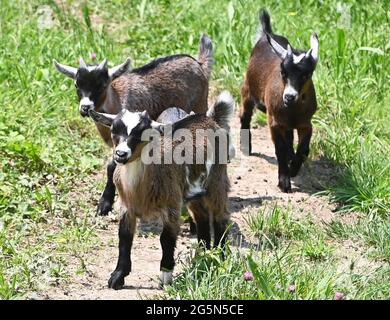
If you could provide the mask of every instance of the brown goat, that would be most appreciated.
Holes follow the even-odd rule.
[[[309,146],[312,133],[311,119],[317,108],[315,90],[311,77],[315,69],[318,59],[318,39],[314,33],[311,37],[311,49],[306,52],[292,49],[287,39],[281,36],[272,33],[269,14],[263,10],[260,18],[263,31],[252,52],[249,62],[245,80],[241,90],[241,104],[240,111],[241,129],[249,129],[254,106],[267,113],[268,123],[275,148],[278,162],[279,180],[278,186],[284,192],[291,192],[291,186],[290,177],[296,176],[304,160],[309,155]],[[299,141],[296,154],[293,147],[293,129],[297,129]],[[242,151],[247,154],[251,154],[251,136],[249,130],[249,144],[241,146]]]
[[[87,117],[89,110],[111,114],[118,114],[123,108],[132,111],[147,111],[151,118],[155,120],[161,112],[170,107],[179,107],[188,112],[206,112],[208,95],[208,81],[213,62],[212,41],[204,35],[200,39],[199,54],[197,59],[187,55],[180,54],[157,59],[139,68],[128,71],[130,63],[128,58],[123,64],[107,69],[107,59],[97,66],[87,66],[81,58],[80,65],[78,69],[54,62],[58,71],[75,80],[76,87],[80,102],[80,114]],[[98,214],[105,215],[111,210],[115,195],[115,188],[112,177],[116,164],[112,161],[107,168],[107,182],[98,206]],[[97,129],[106,144],[112,146],[111,136],[108,128],[96,123]]]
[[[204,244],[206,248],[210,248],[210,218],[214,228],[214,246],[223,245],[226,238],[226,230],[229,219],[227,205],[229,185],[226,162],[220,161],[219,148],[212,148],[211,154],[209,148],[209,136],[204,136],[200,139],[195,138],[199,131],[209,130],[215,132],[222,129],[222,136],[227,138],[229,123],[233,114],[234,102],[230,95],[224,93],[207,113],[190,115],[172,124],[172,133],[182,130],[189,134],[190,139],[176,140],[165,133],[166,125],[152,121],[146,112],[130,112],[125,110],[116,116],[90,111],[90,116],[98,123],[110,127],[115,148],[114,158],[119,164],[114,173],[114,181],[119,193],[125,212],[120,220],[119,231],[119,256],[117,266],[109,281],[109,287],[117,289],[123,286],[125,277],[131,270],[131,260],[130,255],[137,217],[145,219],[161,218],[163,225],[163,231],[160,238],[163,254],[160,267],[162,284],[168,284],[172,279],[172,273],[174,266],[174,251],[179,230],[181,205],[186,204],[196,224],[198,235],[198,241]],[[156,129],[163,157],[161,164],[152,163],[148,164],[143,161],[142,154],[149,143],[143,141],[144,133],[152,128]],[[175,154],[177,148],[182,148],[184,144],[195,153],[189,162],[179,163],[174,158],[172,163],[166,163],[164,158],[165,154]],[[195,162],[199,152],[203,154],[203,163]],[[228,150],[225,144],[225,155]]]

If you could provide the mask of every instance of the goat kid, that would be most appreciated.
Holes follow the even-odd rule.
[[[268,122],[278,161],[278,186],[284,192],[291,192],[291,184],[290,177],[296,176],[309,152],[309,146],[312,133],[311,119],[317,108],[315,89],[311,78],[318,61],[319,42],[315,33],[311,35],[311,47],[307,52],[293,49],[286,38],[279,35],[273,34],[268,13],[264,9],[260,16],[262,28],[262,33],[253,50],[250,58],[244,83],[241,89],[241,102],[240,111],[241,129],[249,129],[254,106],[267,113]],[[241,149],[246,154],[251,154],[251,136],[249,130],[249,144],[245,145],[242,142]],[[298,146],[295,154],[293,145],[293,129],[298,131]]]
[[[183,204],[185,204],[196,224],[199,242],[207,248],[211,247],[210,220],[214,227],[214,246],[223,245],[226,238],[226,232],[229,216],[227,205],[229,186],[226,162],[218,161],[213,162],[213,159],[220,159],[218,154],[219,148],[208,149],[209,138],[195,139],[197,130],[210,130],[214,132],[222,130],[222,134],[226,137],[229,126],[233,113],[234,103],[229,93],[223,93],[207,113],[189,115],[171,125],[172,134],[182,129],[191,134],[189,139],[176,141],[169,135],[159,135],[165,131],[166,125],[153,121],[146,112],[131,112],[124,110],[116,116],[97,112],[90,110],[90,116],[96,122],[111,128],[112,138],[115,150],[115,159],[119,164],[114,173],[114,181],[119,193],[120,199],[126,211],[120,219],[119,228],[119,255],[117,265],[108,282],[109,288],[120,289],[124,284],[124,278],[131,272],[131,248],[136,226],[136,218],[149,219],[160,218],[163,223],[163,230],[160,239],[163,254],[160,266],[161,273],[160,278],[163,285],[171,282],[174,265],[174,251],[179,230],[180,212]],[[175,154],[175,150],[185,144],[197,153],[207,151],[206,160],[201,163],[190,162],[165,164],[164,160],[159,164],[145,164],[142,160],[142,155],[149,143],[143,140],[143,134],[152,128],[158,130],[158,139],[161,143],[162,155],[169,154]]]
[[[80,114],[84,117],[88,116],[89,110],[111,114],[117,114],[124,108],[131,111],[146,111],[154,121],[161,112],[170,107],[175,106],[182,108],[185,112],[207,112],[208,80],[212,69],[213,59],[212,41],[204,34],[200,40],[199,53],[197,59],[185,54],[180,54],[157,59],[139,68],[130,71],[130,58],[123,63],[112,68],[107,68],[107,59],[96,66],[87,66],[81,57],[79,69],[54,62],[58,71],[74,80],[80,103]],[[112,160],[107,167],[107,182],[96,211],[101,215],[107,215],[111,211],[115,195],[115,187],[113,181],[113,173],[117,164]],[[110,130],[106,127],[96,123],[98,131],[106,144],[112,147]]]

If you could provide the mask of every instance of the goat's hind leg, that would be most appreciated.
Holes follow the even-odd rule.
[[[211,242],[210,231],[210,223],[209,214],[201,200],[195,200],[197,201],[192,201],[188,204],[188,208],[193,214],[196,225],[198,243],[205,247],[206,249],[210,249]]]
[[[136,224],[136,220],[134,216],[129,216],[126,211],[122,216],[120,220],[118,233],[119,237],[119,255],[117,264],[116,268],[112,273],[108,283],[109,288],[112,288],[116,290],[121,288],[124,284],[124,279],[131,271],[131,249],[135,230]]]
[[[180,228],[179,224],[179,220],[180,210],[175,210],[171,209],[167,216],[162,223],[164,224],[162,233],[160,237],[160,241],[162,249],[162,257],[160,265],[160,270],[161,272],[160,277],[161,285],[169,285],[172,281],[172,275],[175,264],[174,257],[174,253],[177,239]]]
[[[227,228],[229,221],[228,217],[215,217],[215,215],[213,220],[214,232],[214,247],[218,247],[218,246],[223,248],[225,244],[227,236]]]
[[[107,169],[107,181],[102,195],[99,201],[97,209],[97,214],[100,215],[106,215],[111,211],[115,196],[115,191],[116,189],[113,180],[113,176],[116,166],[115,160],[111,159],[113,160],[108,164]]]
[[[244,84],[241,90],[241,102],[239,115],[241,124],[241,151],[246,155],[251,155],[251,138],[250,125],[254,107],[255,106],[255,102],[251,96],[249,92],[248,85]],[[242,131],[244,130],[248,130],[248,132]],[[248,139],[245,138],[248,137]]]

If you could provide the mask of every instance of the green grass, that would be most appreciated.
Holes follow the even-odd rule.
[[[347,214],[352,211],[360,212],[358,221],[350,225],[341,221],[325,228],[294,220],[294,212],[271,213],[269,217],[257,217],[248,222],[253,234],[271,240],[261,253],[253,252],[252,273],[259,269],[255,282],[242,282],[242,273],[249,270],[248,257],[234,254],[225,261],[218,261],[213,251],[194,260],[174,287],[168,292],[171,297],[217,298],[226,293],[226,298],[332,298],[336,289],[347,293],[349,298],[388,298],[390,277],[389,273],[390,151],[390,121],[389,6],[389,1],[360,2],[346,1],[350,8],[349,24],[337,10],[337,1],[239,1],[166,1],[63,1],[60,7],[54,1],[3,1],[0,16],[0,172],[0,299],[22,298],[27,293],[66,279],[66,255],[77,257],[83,271],[83,253],[96,246],[96,222],[93,218],[97,197],[102,188],[102,182],[97,183],[92,173],[103,170],[103,154],[108,152],[97,137],[91,121],[79,117],[75,91],[72,83],[54,70],[52,59],[74,66],[81,54],[89,64],[89,53],[95,52],[99,61],[107,57],[112,65],[122,62],[129,55],[134,66],[139,66],[158,56],[184,52],[196,55],[199,36],[206,32],[214,42],[216,63],[212,77],[212,86],[230,90],[239,102],[239,91],[258,24],[257,13],[261,5],[270,9],[275,32],[287,35],[294,46],[308,48],[310,32],[317,31],[320,43],[320,62],[314,75],[319,107],[314,120],[315,129],[312,147],[312,157],[322,156],[329,160],[340,173],[338,179],[327,186],[324,192]],[[369,272],[361,271],[344,276],[333,269],[333,250],[329,239],[336,241],[351,239],[360,241],[372,251],[371,259],[384,261],[387,267]],[[37,10],[42,5],[47,5],[54,11],[55,23],[52,28],[39,30]],[[286,293],[286,287],[292,283],[297,286],[294,294]],[[258,116],[255,122],[265,125],[265,116]]]

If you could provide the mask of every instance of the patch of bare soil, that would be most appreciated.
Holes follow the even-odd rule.
[[[322,160],[311,160],[305,164],[297,178],[293,179],[293,192],[288,194],[280,192],[277,186],[277,163],[274,154],[274,148],[267,126],[252,130],[253,148],[254,155],[248,157],[241,154],[238,141],[239,133],[239,120],[237,115],[233,121],[232,130],[236,148],[236,157],[229,165],[229,175],[231,180],[230,207],[233,222],[232,235],[237,241],[231,241],[242,245],[245,240],[245,218],[250,214],[256,213],[265,203],[277,203],[281,205],[290,206],[297,218],[309,216],[314,223],[329,222],[335,217],[334,206],[329,204],[326,199],[313,195],[321,189],[323,184],[333,178],[334,174],[331,168]],[[56,287],[50,287],[45,293],[39,293],[39,298],[48,299],[129,299],[152,298],[163,293],[158,281],[161,252],[158,227],[145,224],[139,224],[139,232],[133,243],[132,260],[133,271],[126,279],[124,289],[116,291],[107,288],[107,281],[116,264],[117,254],[117,222],[109,221],[107,230],[96,230],[101,245],[94,251],[84,256],[87,271],[79,276],[76,271],[75,263],[68,262],[70,279]],[[184,224],[180,235],[176,252],[177,262],[175,274],[179,273],[183,261],[192,251],[195,238],[188,235],[188,224]]]

